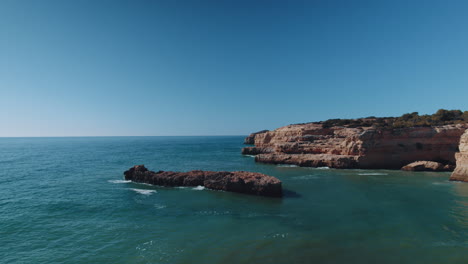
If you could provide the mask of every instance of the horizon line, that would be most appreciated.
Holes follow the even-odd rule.
[[[131,135],[119,136],[121,135],[99,136],[87,136],[89,135],[83,136],[0,136],[0,138],[67,138],[90,137],[215,137],[220,136],[218,137],[227,136],[247,136],[250,134],[234,135],[230,135],[226,134],[228,135]]]

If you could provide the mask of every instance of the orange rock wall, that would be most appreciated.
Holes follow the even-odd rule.
[[[461,181],[468,182],[468,129],[463,135],[460,140],[459,151],[461,152],[456,153],[456,167],[450,178],[450,180],[455,181]]]
[[[321,124],[308,123],[282,127],[275,130],[254,135],[255,148],[245,148],[242,153],[249,154],[259,154],[256,158],[258,162],[295,164],[302,166],[325,166],[341,168],[365,168],[388,169],[398,169],[409,163],[420,160],[436,161],[448,164],[455,164],[455,153],[458,148],[460,137],[468,126],[467,124],[450,125],[435,127],[418,127],[395,129],[375,129],[371,127],[346,128],[342,127],[323,128]]]

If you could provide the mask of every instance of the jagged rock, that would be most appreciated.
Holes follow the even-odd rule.
[[[463,135],[460,140],[459,151],[461,152],[456,153],[456,167],[450,178],[451,181],[461,181],[468,182],[468,129]]]
[[[154,185],[169,186],[204,186],[209,189],[265,196],[278,197],[282,197],[282,184],[280,180],[274,177],[259,173],[240,171],[231,172],[223,171],[218,172],[197,170],[186,172],[160,171],[156,172],[150,171],[143,165],[137,165],[124,172],[125,179],[140,183],[145,183]]]
[[[451,164],[446,164],[448,165],[444,165],[444,171],[454,171],[454,170],[456,166]]]
[[[270,131],[268,130],[263,130],[256,132],[252,133],[248,136],[246,138],[245,137],[244,144],[248,144],[253,145],[255,142],[255,136],[258,134],[264,133]]]
[[[447,165],[445,165],[439,162],[429,161],[418,161],[411,163],[402,167],[401,170],[408,171],[449,171],[453,170],[453,166]]]
[[[345,127],[341,126],[325,127],[320,123],[307,123],[285,126],[272,131],[255,134],[254,139],[255,147],[247,147],[242,150],[242,154],[256,155],[256,161],[261,162],[279,164],[293,164],[301,166],[326,166],[334,168],[390,169],[399,169],[403,166],[415,161],[426,160],[434,160],[439,161],[445,165],[455,165],[455,154],[457,150],[460,137],[467,128],[468,124],[457,124],[431,127],[387,128],[378,129],[371,127]]]
[[[249,147],[245,147],[247,148],[242,148],[241,154],[242,153],[244,155],[255,155],[265,153],[271,153],[275,151],[269,148],[265,148]]]
[[[320,154],[283,154],[276,153],[272,154],[260,154],[255,157],[255,161],[264,163],[277,164],[284,164],[297,165],[303,167],[320,167],[341,168],[343,169],[348,168],[357,168],[357,156],[347,155]]]

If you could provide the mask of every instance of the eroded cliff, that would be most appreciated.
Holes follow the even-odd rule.
[[[456,167],[450,178],[451,181],[461,181],[468,182],[468,129],[462,136],[460,140],[459,151],[455,156],[456,156]]]
[[[324,166],[335,168],[395,169],[399,169],[403,166],[415,161],[434,161],[446,164],[455,164],[455,153],[458,149],[460,137],[468,126],[466,123],[427,127],[385,128],[377,128],[370,126],[355,127],[337,126],[328,127],[321,123],[306,123],[286,126],[270,131],[250,135],[249,142],[253,141],[256,146],[243,148],[242,153],[247,155],[256,155],[255,160],[258,162],[280,164],[293,164],[301,166],[317,167]]]

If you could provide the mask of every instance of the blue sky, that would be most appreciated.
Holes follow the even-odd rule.
[[[468,1],[333,1],[160,1],[68,0],[44,1],[2,0],[0,7],[0,136],[47,136],[242,135],[262,129],[273,129],[287,124],[338,118],[400,115],[408,112],[433,113],[439,108],[467,110],[468,86]]]

